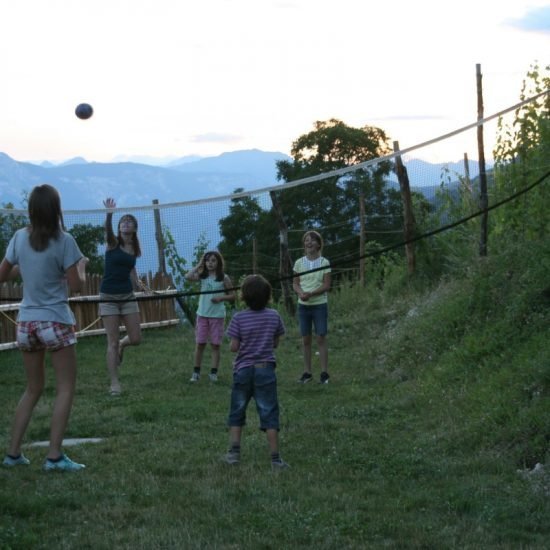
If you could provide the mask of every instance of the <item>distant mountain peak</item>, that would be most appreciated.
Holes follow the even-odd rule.
[[[81,157],[75,157],[71,159],[70,159],[59,164],[56,166],[64,166],[73,165],[84,164],[88,164],[88,162],[85,158]]]

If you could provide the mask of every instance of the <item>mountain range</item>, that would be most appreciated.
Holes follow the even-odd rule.
[[[112,162],[108,163],[90,162],[80,156],[57,164],[47,161],[36,163],[17,161],[0,151],[0,206],[11,202],[15,208],[22,208],[22,200],[25,192],[29,192],[36,185],[49,182],[60,191],[64,210],[81,210],[103,208],[103,200],[109,196],[115,197],[119,206],[146,206],[156,199],[161,204],[183,202],[232,194],[236,188],[251,190],[277,185],[276,174],[276,160],[293,160],[289,156],[279,152],[268,152],[252,149],[224,153],[218,156],[201,158],[193,156],[167,160],[163,165],[154,164],[155,160],[146,156],[142,162]],[[413,159],[406,162],[411,187],[437,186],[441,182],[443,170],[448,170],[449,177],[455,180],[464,173],[464,162],[455,162],[434,164],[421,160]],[[470,160],[470,175],[473,179],[478,173],[477,163]]]

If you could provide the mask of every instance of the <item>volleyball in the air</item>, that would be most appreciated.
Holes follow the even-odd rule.
[[[76,107],[75,112],[76,116],[80,119],[85,120],[90,118],[93,114],[93,110],[92,106],[87,103],[81,103]]]

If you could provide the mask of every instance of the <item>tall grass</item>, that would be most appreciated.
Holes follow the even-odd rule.
[[[277,353],[281,415],[281,453],[292,469],[272,474],[267,446],[252,403],[243,440],[242,464],[231,468],[219,461],[227,447],[226,415],[229,407],[231,354],[224,348],[219,383],[212,386],[204,376],[196,386],[189,383],[194,345],[192,330],[182,327],[146,331],[142,346],[126,351],[121,377],[124,393],[120,398],[110,398],[104,358],[105,342],[102,337],[82,338],[78,344],[79,373],[78,389],[67,437],[101,437],[103,442],[65,449],[72,458],[88,465],[85,471],[70,475],[41,473],[44,448],[24,448],[32,466],[0,470],[0,545],[1,549],[46,548],[373,548],[548,548],[550,507],[547,478],[537,485],[534,475],[518,475],[518,470],[530,470],[538,463],[549,464],[550,418],[550,301],[547,278],[550,267],[550,245],[542,241],[521,247],[510,247],[481,261],[475,260],[455,274],[430,285],[406,281],[403,271],[363,288],[346,283],[330,294],[330,385],[296,383],[302,371],[300,341],[295,320],[286,319],[288,334]],[[14,409],[25,383],[20,358],[16,351],[0,353],[1,430],[6,448]],[[48,387],[28,429],[27,442],[46,440],[53,396],[52,373],[48,366]]]

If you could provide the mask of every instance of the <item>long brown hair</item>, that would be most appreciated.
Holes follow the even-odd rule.
[[[115,236],[112,230],[111,219],[108,215],[106,223],[107,243],[109,247],[123,246],[124,244],[121,233],[120,228],[122,222],[127,220],[133,223],[135,227],[132,237],[132,246],[134,251],[134,255],[137,257],[141,256],[141,249],[138,237],[137,235],[138,225],[137,219],[131,214],[124,214],[119,220],[117,228],[117,235]]]
[[[31,192],[28,199],[28,208],[30,223],[29,232],[30,230],[30,244],[33,249],[39,252],[45,250],[48,246],[50,239],[57,239],[64,228],[60,197],[58,191],[52,186],[48,184],[44,184],[35,187]]]
[[[220,252],[212,250],[204,253],[199,266],[200,272],[200,278],[208,278],[208,271],[206,267],[206,261],[210,256],[214,256],[217,260],[216,275],[216,281],[223,281],[225,276],[224,267],[224,260]]]

